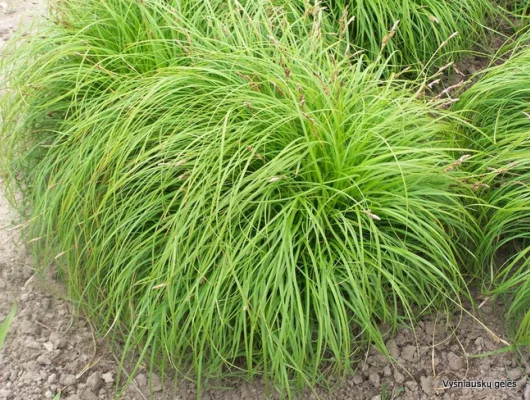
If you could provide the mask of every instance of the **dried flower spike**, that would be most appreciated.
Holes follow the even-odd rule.
[[[370,209],[366,209],[368,210],[364,210],[364,213],[370,218],[374,220],[381,221],[381,218],[377,215],[373,213],[372,212]]]
[[[278,175],[280,176],[274,176],[268,179],[268,183],[271,183],[276,182],[282,180],[286,178],[286,176],[282,175]]]

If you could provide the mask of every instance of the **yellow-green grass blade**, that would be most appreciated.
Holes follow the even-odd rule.
[[[10,312],[0,324],[0,350],[1,350],[4,344],[7,335],[16,314],[17,308],[16,302],[14,302]]]

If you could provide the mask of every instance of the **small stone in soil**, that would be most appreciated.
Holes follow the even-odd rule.
[[[396,368],[394,371],[394,379],[396,383],[401,384],[404,382],[404,375],[400,373]]]
[[[485,341],[485,346],[487,350],[492,351],[496,350],[498,348],[497,344],[490,340],[486,340],[488,341]]]
[[[0,389],[0,399],[11,399],[12,397],[12,391],[7,389]]]
[[[390,339],[386,344],[387,349],[389,353],[393,358],[397,359],[400,355],[400,351],[394,339]]]
[[[160,392],[162,389],[161,381],[157,374],[152,374],[151,377],[151,384],[153,392]]]
[[[97,392],[103,385],[103,380],[101,374],[101,372],[97,371],[93,373],[88,377],[86,382],[88,387],[94,392]]]
[[[35,336],[37,336],[40,334],[40,330],[38,326],[30,321],[26,320],[25,320],[20,323],[20,324],[18,328],[19,332],[23,334]]]
[[[377,388],[380,387],[380,376],[376,373],[371,373],[369,376],[369,381],[373,386]]]
[[[105,383],[109,384],[114,382],[113,373],[111,372],[107,372],[109,373],[102,374],[102,379],[103,379]]]
[[[405,385],[410,391],[414,392],[418,390],[418,384],[414,381],[407,381],[406,383],[405,381]]]
[[[41,305],[44,310],[46,310],[50,308],[50,300],[49,298],[45,298],[41,300]]]
[[[515,381],[520,379],[522,377],[522,373],[520,369],[519,368],[515,368],[508,371],[508,376],[510,379]]]
[[[50,358],[47,354],[42,354],[36,360],[39,365],[50,365],[52,362]]]
[[[84,390],[86,391],[79,392],[79,397],[84,400],[98,400],[98,396],[93,392],[90,390]]]
[[[405,360],[410,362],[414,362],[416,357],[416,347],[412,345],[406,345],[401,353],[401,357]]]
[[[352,381],[357,385],[360,385],[364,380],[360,374],[356,374],[352,377]]]
[[[48,352],[49,352],[53,351],[54,347],[53,343],[51,342],[46,342],[44,343],[43,344],[43,345]]]
[[[66,339],[60,333],[56,332],[52,332],[50,335],[49,340],[58,349],[63,349],[66,347],[67,343]]]
[[[378,352],[376,352],[378,353],[371,357],[371,365],[375,366],[380,367],[387,365],[389,362],[388,358],[383,354]]]
[[[62,385],[67,386],[73,386],[76,382],[76,380],[75,375],[71,374],[67,374],[69,375],[62,376],[60,382]]]
[[[138,374],[136,378],[135,377],[136,383],[139,387],[145,387],[147,384],[147,379],[145,375],[143,374]]]
[[[426,394],[431,395],[435,394],[434,388],[433,385],[433,377],[431,376],[422,376],[420,379],[422,389]]]
[[[449,352],[447,356],[449,368],[454,371],[460,371],[464,366],[464,364],[461,358],[454,353],[453,352]]]

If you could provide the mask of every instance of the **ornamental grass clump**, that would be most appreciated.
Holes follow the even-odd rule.
[[[514,1],[506,1],[505,7],[508,8],[506,9],[517,17],[521,17],[526,23],[528,20],[530,8],[530,3],[526,0],[518,0]]]
[[[467,146],[479,151],[477,156],[469,162],[475,174],[472,185],[480,194],[484,202],[480,210],[483,234],[479,251],[479,269],[486,265],[483,276],[487,291],[493,294],[508,296],[510,301],[506,316],[512,327],[516,342],[530,345],[530,48],[526,45],[516,50],[515,55],[502,65],[490,69],[469,89],[464,93],[454,107],[463,111],[475,128],[467,131]]]
[[[474,45],[482,43],[487,30],[486,25],[500,12],[492,0],[464,0],[456,1],[434,0],[366,0],[362,1],[348,0],[324,0],[318,2],[330,10],[338,24],[343,27],[349,22],[348,32],[351,43],[366,49],[373,60],[381,54],[385,57],[389,57],[395,68],[413,67],[420,71],[433,63],[444,63],[458,56],[459,53],[470,51]]]
[[[236,375],[263,376],[291,394],[293,383],[300,387],[317,383],[324,374],[348,372],[360,345],[370,342],[385,351],[380,325],[395,328],[422,313],[446,308],[467,292],[457,264],[473,234],[473,224],[461,200],[461,176],[448,115],[414,99],[404,84],[379,80],[384,71],[349,56],[343,38],[331,35],[318,15],[303,15],[295,19],[278,8],[262,7],[251,12],[236,5],[221,16],[205,7],[197,21],[166,1],[85,1],[92,13],[79,22],[76,8],[59,8],[51,26],[19,46],[4,66],[9,90],[2,102],[3,163],[10,190],[23,193],[19,206],[27,217],[26,236],[36,257],[44,267],[56,263],[67,284],[70,295],[100,332],[121,341],[124,355],[138,349],[140,357],[160,369],[173,368],[198,380]]]

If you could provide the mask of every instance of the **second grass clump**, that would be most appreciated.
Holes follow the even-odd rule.
[[[496,5],[490,0],[465,0],[455,1],[433,0],[366,0],[362,1],[352,0],[323,0],[315,2],[315,7],[321,7],[334,16],[337,27],[347,31],[351,43],[366,50],[373,60],[380,54],[391,59],[392,67],[399,70],[408,67],[421,71],[435,63],[444,63],[458,57],[460,53],[470,49],[475,44],[480,44],[484,38],[488,23],[499,13]]]
[[[475,175],[473,185],[484,202],[479,208],[479,220],[483,233],[478,254],[478,270],[487,293],[507,297],[507,317],[516,344],[530,345],[530,169],[530,48],[523,39],[523,44],[516,48],[512,57],[502,64],[483,73],[478,81],[463,94],[455,107],[467,117],[473,128],[465,130],[466,143],[461,144],[477,152],[470,164]]]

